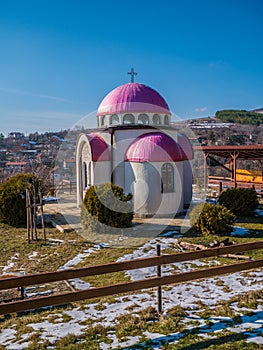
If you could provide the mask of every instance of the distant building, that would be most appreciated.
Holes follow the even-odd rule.
[[[263,108],[257,108],[259,109],[255,109],[252,111],[258,113],[263,114]]]
[[[20,132],[12,132],[8,134],[8,138],[19,139],[24,138],[24,134]]]
[[[27,162],[12,162],[10,161],[5,163],[5,167],[8,169],[12,169],[18,171],[20,171],[25,168],[28,164]]]
[[[63,162],[63,168],[66,169],[71,169],[75,168],[76,163],[75,160],[76,159],[64,159]]]

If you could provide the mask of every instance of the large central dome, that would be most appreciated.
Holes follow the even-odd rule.
[[[98,116],[107,115],[111,115],[121,113],[160,113],[171,114],[168,105],[163,97],[155,90],[143,84],[135,83],[129,83],[120,86],[111,91],[102,101],[98,109],[97,114]]]

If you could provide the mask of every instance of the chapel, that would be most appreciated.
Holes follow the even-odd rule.
[[[81,206],[86,191],[90,186],[110,182],[121,186],[125,192],[133,194],[134,215],[141,217],[167,217],[174,216],[190,205],[192,197],[192,161],[193,153],[191,144],[186,136],[180,133],[171,126],[171,112],[167,103],[159,92],[144,84],[134,82],[134,72],[132,68],[131,75],[131,82],[117,87],[107,94],[101,102],[97,111],[97,127],[93,132],[80,134],[77,141],[76,152],[77,205]]]

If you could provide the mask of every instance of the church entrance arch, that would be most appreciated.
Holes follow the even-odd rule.
[[[85,162],[83,162],[82,169],[82,173],[83,187],[83,191],[84,191],[91,186],[91,181],[92,183],[91,176],[91,162],[88,162],[88,164]]]
[[[82,167],[82,173],[83,185],[83,189],[86,189],[87,188],[88,180],[87,167],[87,163],[85,162],[83,162]]]

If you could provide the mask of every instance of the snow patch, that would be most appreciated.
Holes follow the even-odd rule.
[[[231,233],[231,236],[245,236],[249,234],[249,230],[248,229],[236,226],[233,226],[233,230],[234,229]]]
[[[7,271],[15,266],[15,263],[13,261],[18,259],[19,255],[19,253],[15,253],[10,259],[7,263],[7,264],[4,268],[3,266],[2,273],[7,272]]]
[[[33,260],[38,254],[37,250],[36,252],[35,250],[33,253],[28,256],[29,261],[30,260]]]

